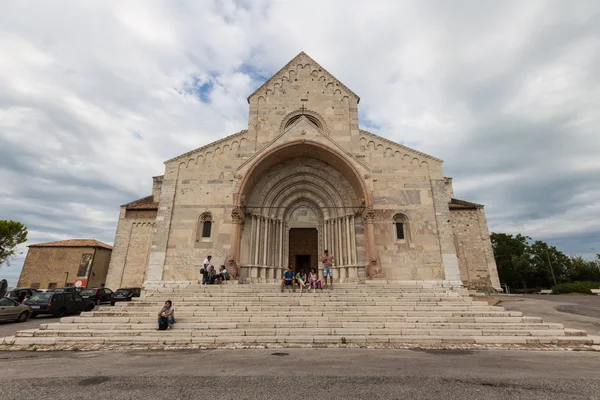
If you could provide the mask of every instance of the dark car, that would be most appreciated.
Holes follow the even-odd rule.
[[[67,314],[78,313],[85,311],[91,311],[94,307],[94,303],[91,301],[83,299],[79,294],[75,293],[40,292],[37,292],[23,303],[32,308],[32,318],[41,314],[51,314],[57,317],[62,317]]]
[[[90,289],[81,290],[80,295],[84,298],[93,301],[97,305],[104,303],[109,303],[112,301],[112,297],[113,293],[110,289],[106,288],[94,288]]]
[[[7,297],[16,301],[20,303],[24,300],[26,295],[32,296],[34,294],[38,292],[36,289],[32,288],[16,288],[6,293],[5,297]]]
[[[114,306],[116,302],[131,301],[133,297],[140,297],[141,292],[141,288],[121,288],[113,293],[111,303]]]

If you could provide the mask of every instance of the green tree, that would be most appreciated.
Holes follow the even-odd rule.
[[[532,285],[536,287],[554,287],[553,271],[557,283],[569,281],[568,274],[570,259],[564,253],[542,241],[536,241],[530,246],[531,260],[534,270]]]
[[[512,287],[516,287],[521,286],[525,291],[530,284],[535,273],[535,269],[531,259],[531,251],[529,243],[531,238],[520,234],[512,235],[501,233],[492,233],[491,238],[494,255],[498,270],[500,281],[507,284]]]
[[[17,254],[16,247],[27,240],[27,228],[20,222],[9,220],[0,220],[0,264],[9,263],[9,259]]]
[[[592,260],[587,260],[582,257],[578,255],[572,255],[569,260],[569,264],[567,274],[568,281],[591,281],[600,282],[600,270],[596,261]]]

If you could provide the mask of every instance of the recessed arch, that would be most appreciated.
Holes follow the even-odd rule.
[[[369,191],[358,170],[347,157],[336,150],[318,142],[306,139],[288,142],[267,151],[255,160],[241,180],[239,184],[239,189],[237,193],[235,206],[245,206],[244,202],[250,197],[252,191],[262,176],[275,166],[283,161],[300,157],[312,158],[321,161],[330,166],[344,176],[354,191],[359,203],[354,206],[368,206],[372,204],[372,199]]]

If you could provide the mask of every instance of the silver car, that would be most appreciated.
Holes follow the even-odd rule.
[[[0,299],[0,321],[14,321],[23,322],[28,320],[32,312],[32,310],[29,306],[20,304],[9,298],[5,297]]]

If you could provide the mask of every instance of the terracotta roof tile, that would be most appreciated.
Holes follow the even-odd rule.
[[[154,210],[158,209],[159,203],[154,202],[154,198],[153,195],[150,195],[131,202],[126,204],[122,205],[122,207],[126,207],[126,209],[145,209]]]
[[[450,211],[451,210],[459,210],[472,209],[470,210],[482,209],[484,206],[480,204],[470,202],[453,198],[452,198],[449,204]]]
[[[29,245],[28,247],[95,247],[107,249],[112,250],[112,246],[106,244],[102,242],[98,241],[94,239],[71,239],[59,241],[42,243]]]

